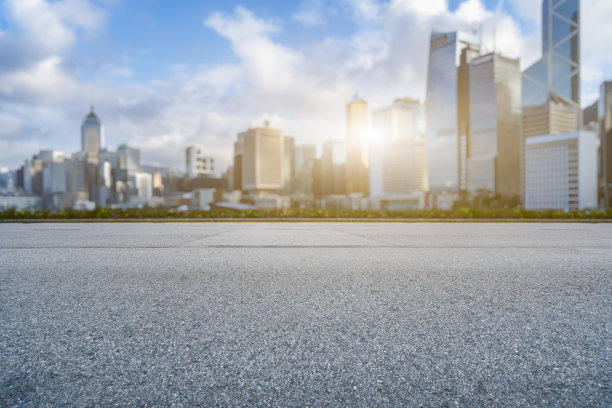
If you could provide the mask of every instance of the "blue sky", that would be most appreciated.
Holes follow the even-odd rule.
[[[147,164],[182,167],[186,145],[200,144],[218,160],[222,171],[229,162],[236,133],[267,119],[302,143],[320,143],[326,140],[344,138],[344,106],[355,92],[367,99],[370,109],[382,108],[398,97],[424,98],[429,31],[433,28],[448,30],[482,28],[484,44],[492,45],[492,27],[496,26],[498,52],[521,59],[523,67],[540,57],[540,3],[533,0],[345,0],[249,1],[79,0],[0,0],[0,103],[0,166],[15,167],[42,148],[57,148],[69,153],[79,149],[79,125],[93,102],[105,127],[107,146],[112,149],[124,141],[142,149],[141,158]],[[612,47],[601,38],[612,38],[612,3],[608,0],[583,0],[582,70],[584,106],[596,98],[600,81],[612,78]]]

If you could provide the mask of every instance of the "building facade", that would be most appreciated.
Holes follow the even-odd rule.
[[[409,98],[396,99],[390,107],[374,112],[372,118],[373,132],[377,139],[373,142],[370,152],[370,194],[375,196],[390,193],[410,193],[414,191],[428,191],[428,185],[425,146],[425,103]]]
[[[346,170],[347,160],[347,143],[340,141],[326,141],[323,146],[323,151],[321,159],[321,196],[336,195],[342,195],[347,193],[347,189],[346,177],[348,173]]]
[[[521,79],[518,59],[510,59],[494,53],[475,58],[470,65],[470,93],[469,145],[467,163],[467,190],[473,193],[481,191],[493,192],[506,197],[519,197],[521,193]]]
[[[612,208],[612,81],[602,83],[600,90],[600,98],[598,104],[599,132],[600,140],[600,173],[599,177],[600,183],[600,201],[604,208]]]
[[[347,128],[346,151],[346,186],[345,191],[348,193],[360,193],[367,195],[369,191],[368,183],[369,163],[369,155],[366,140],[366,133],[368,129],[367,106],[366,101],[355,96],[354,100],[347,105],[346,112]]]
[[[203,148],[199,146],[190,146],[186,148],[186,173],[190,179],[202,176],[213,176],[215,172],[214,163],[214,159],[209,156],[205,156],[203,152]]]
[[[597,168],[598,138],[595,132],[582,130],[559,134],[536,136],[525,139],[525,208],[532,210],[553,209],[567,211],[588,209],[597,207]]]
[[[426,103],[427,121],[426,140],[429,189],[434,192],[447,191],[455,191],[459,190],[460,144],[458,133],[459,113],[458,108],[459,86],[459,67],[462,51],[468,47],[474,53],[478,53],[480,46],[480,41],[477,36],[459,32],[439,33],[434,31],[431,36],[430,46]],[[464,149],[466,144],[465,138],[463,143]],[[465,69],[461,72],[465,75]]]
[[[283,131],[267,127],[253,128],[239,134],[235,147],[235,157],[240,156],[239,163],[234,162],[236,184],[236,173],[241,167],[241,189],[255,193],[264,192],[277,192],[284,188],[284,174],[285,152]]]

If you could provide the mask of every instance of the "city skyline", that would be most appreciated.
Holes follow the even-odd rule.
[[[77,1],[48,3],[34,0],[21,2],[3,1],[0,22],[0,48],[10,57],[0,66],[4,85],[0,88],[1,166],[17,167],[24,157],[42,149],[59,149],[69,152],[79,150],[79,127],[85,108],[93,103],[104,124],[107,146],[112,148],[124,142],[142,149],[142,163],[183,168],[184,147],[203,144],[216,159],[219,173],[232,163],[232,145],[237,133],[268,120],[301,144],[345,139],[343,108],[355,91],[367,101],[371,112],[389,105],[395,98],[408,97],[424,99],[429,29],[473,29],[482,26],[483,45],[492,47],[492,26],[495,21],[497,50],[506,56],[520,57],[523,69],[541,56],[539,2],[508,2],[497,12],[498,1],[428,2],[427,6],[413,2],[337,1],[321,6],[321,2],[309,1],[290,7],[268,2],[251,2],[243,5],[208,2],[206,8],[189,5],[173,11],[172,17],[183,16],[190,7],[194,13],[184,20],[188,27],[196,20],[199,35],[206,41],[203,53],[188,49],[200,36],[176,47],[176,56],[154,60],[168,50],[168,43],[152,50],[153,57],[127,59],[114,65],[112,74],[99,53],[109,55],[118,38],[123,39],[122,53],[146,40],[119,28],[127,16],[139,14],[138,27],[145,26],[135,4]],[[609,28],[590,20],[611,14],[605,2],[592,1],[583,11],[582,54],[582,105],[592,103],[610,63],[595,57],[593,32],[600,34]],[[154,23],[161,16],[160,4],[146,9]],[[412,34],[410,44],[400,40],[400,35]],[[34,27],[38,21],[50,28],[45,31]],[[117,62],[119,53],[106,61],[108,65]],[[187,28],[166,40],[184,35]],[[405,23],[417,21],[408,31]],[[517,40],[506,37],[519,33]]]

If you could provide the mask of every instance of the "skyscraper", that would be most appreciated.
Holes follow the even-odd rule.
[[[540,127],[542,134],[553,134],[576,130],[579,126],[581,113],[580,106],[580,0],[542,0],[542,58],[533,64],[523,72],[523,91],[522,104],[524,109],[524,128]],[[528,131],[526,137],[533,135],[534,131]]]
[[[469,151],[467,171],[468,190],[474,193],[480,190],[496,193],[509,198],[519,196],[521,192],[521,77],[518,59],[505,58],[499,54],[491,53],[472,60],[470,65],[469,98],[470,102],[469,115]]]
[[[87,162],[93,164],[98,164],[99,156],[100,149],[104,146],[103,129],[99,119],[95,114],[92,106],[89,114],[85,118],[81,128],[81,150],[87,154]]]
[[[367,130],[367,105],[366,101],[356,96],[347,106],[346,112],[347,116],[346,164],[346,193],[362,193],[368,196],[368,179],[369,161],[367,145],[365,141],[365,134]]]
[[[602,198],[604,208],[610,208],[612,205],[611,199],[612,193],[612,81],[602,83],[600,90],[600,97],[598,105],[598,115],[600,122],[600,155],[601,169],[600,182],[602,189]]]
[[[461,60],[461,54],[464,49],[469,49],[466,58],[478,53],[480,48],[480,42],[478,36],[459,32],[439,33],[434,31],[431,36],[427,85],[427,92],[426,109],[427,121],[426,142],[429,185],[430,190],[434,192],[447,191],[457,191],[459,187],[460,149],[460,141],[458,137],[458,126],[459,122],[458,99],[461,99],[459,83],[459,72],[458,68]],[[464,150],[467,142],[464,137],[463,142]],[[468,88],[461,86],[463,91]],[[465,120],[465,114],[461,117]]]
[[[371,150],[370,186],[371,195],[377,195],[391,193],[410,193],[414,191],[427,191],[428,187],[425,146],[425,106],[422,102],[408,98],[403,99],[396,99],[390,107],[373,112],[373,130],[378,139],[373,142]]]

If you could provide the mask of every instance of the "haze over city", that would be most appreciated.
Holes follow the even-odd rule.
[[[255,1],[241,2],[211,1],[174,4],[161,1],[140,2],[71,0],[51,2],[40,0],[6,1],[0,5],[0,165],[15,168],[27,157],[42,149],[79,150],[80,124],[92,103],[105,126],[106,146],[113,147],[126,142],[141,149],[141,161],[146,164],[184,168],[184,147],[194,144],[206,146],[207,154],[214,156],[220,173],[231,163],[236,134],[251,126],[261,126],[265,119],[301,144],[345,139],[345,106],[356,93],[367,100],[370,109],[386,107],[397,97],[425,98],[430,30],[479,32],[484,48],[519,60],[523,69],[541,57],[541,6],[536,1],[400,1],[353,0],[286,2]],[[601,0],[583,1],[581,39],[581,105],[588,106],[599,96],[599,86],[612,69],[612,56],[605,38],[612,38],[612,2]]]

